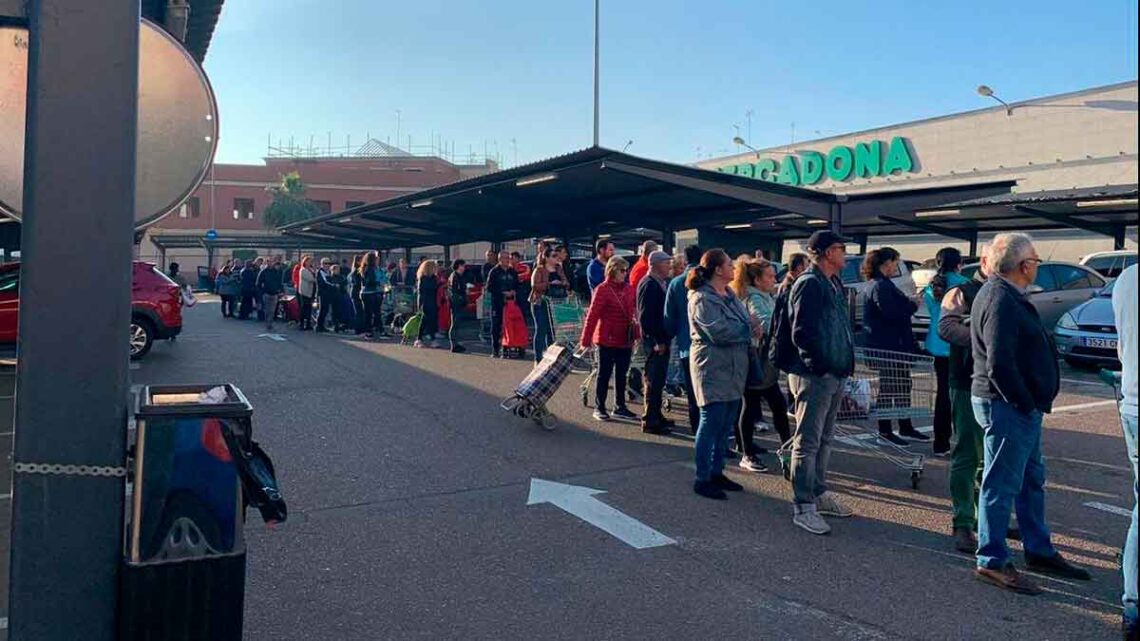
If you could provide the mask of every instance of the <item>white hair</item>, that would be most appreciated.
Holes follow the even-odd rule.
[[[989,268],[991,273],[1006,275],[1010,274],[1017,270],[1024,261],[1030,257],[1033,250],[1033,242],[1031,237],[1027,234],[1015,232],[999,234],[994,238],[989,251]]]

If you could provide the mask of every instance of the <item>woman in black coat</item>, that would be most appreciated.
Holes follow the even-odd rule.
[[[894,415],[898,417],[899,435],[893,434],[891,418],[879,419],[879,437],[903,447],[910,443],[899,436],[915,441],[928,441],[929,437],[917,431],[908,416],[911,403],[911,381],[909,367],[898,353],[914,354],[916,345],[911,324],[913,315],[918,311],[918,303],[905,295],[891,280],[899,275],[900,253],[896,250],[888,247],[868,252],[862,267],[863,276],[869,281],[873,281],[865,300],[863,318],[866,349],[894,352],[879,360],[874,352],[870,354],[873,366],[878,370],[880,382],[878,396],[875,400],[875,407],[880,414]]]

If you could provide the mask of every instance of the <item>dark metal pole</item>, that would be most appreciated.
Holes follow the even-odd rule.
[[[977,256],[978,250],[978,237],[979,235],[977,230],[975,230],[970,234],[969,241],[969,249],[968,256],[973,257]]]
[[[1127,229],[1125,225],[1120,225],[1113,228],[1114,248],[1115,251],[1120,251],[1126,248]]]
[[[132,234],[134,220],[140,7],[138,1],[80,2],[73,0],[28,0],[29,54],[22,243],[23,259],[15,432],[9,624],[11,639],[102,641],[115,638],[118,569],[122,548],[129,347],[125,339],[130,317]],[[74,331],[75,292],[83,292],[83,316],[99,321],[84,323],[82,331]],[[75,269],[75,247],[87,247],[88,258],[104,269]]]
[[[600,0],[595,0],[594,13],[594,52],[593,123],[593,146],[597,147],[600,143],[600,27]]]

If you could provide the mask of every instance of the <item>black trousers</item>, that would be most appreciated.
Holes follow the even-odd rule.
[[[912,382],[909,367],[903,366],[896,366],[889,370],[880,371],[880,385],[875,404],[879,409],[907,409],[911,407]],[[909,433],[914,431],[912,420],[908,418],[902,418],[897,420],[900,432]],[[883,434],[888,434],[892,432],[892,424],[890,419],[883,419],[878,421],[879,431]]]
[[[381,294],[370,293],[361,295],[363,309],[362,320],[360,326],[364,333],[372,333],[381,322],[380,316]]]
[[[782,443],[787,442],[791,437],[785,396],[778,384],[765,389],[757,389],[749,388],[745,390],[743,406],[740,421],[738,422],[736,434],[738,446],[744,455],[751,456],[756,453],[753,444],[753,439],[756,423],[763,420],[763,403],[767,403],[773,415],[773,426],[779,435]]]
[[[352,302],[355,314],[354,324],[356,333],[359,334],[365,333],[366,329],[364,324],[365,320],[365,311],[363,301],[360,295],[352,296]]]
[[[648,353],[643,374],[645,389],[646,393],[643,420],[650,425],[660,424],[664,418],[662,407],[664,389],[667,377],[670,356],[668,348],[663,354],[652,351]]]
[[[492,351],[495,356],[501,353],[503,326],[503,305],[493,306],[491,320],[491,329]]]
[[[232,317],[235,313],[235,297],[231,295],[220,295],[221,303],[221,310],[223,317]]]
[[[242,292],[239,311],[239,318],[242,320],[248,320],[253,310],[253,306],[254,292]]]
[[[700,420],[700,409],[697,404],[691,371],[689,364],[689,357],[680,358],[680,365],[683,374],[684,388],[687,401],[690,429],[694,436],[697,432]]]
[[[299,322],[299,328],[302,330],[308,330],[312,329],[312,319],[313,297],[298,296],[300,317]]]
[[[328,295],[321,295],[319,301],[319,309],[317,323],[317,328],[323,331],[327,328],[326,322],[331,311],[333,316],[335,325],[337,315],[335,306],[337,302],[335,295],[330,294]]]
[[[599,368],[595,390],[596,408],[606,410],[609,383],[616,370],[616,378],[614,378],[615,392],[615,408],[625,407],[626,401],[626,381],[632,357],[632,348],[615,348],[598,346]]]
[[[945,357],[935,357],[934,362],[937,384],[935,408],[933,425],[934,435],[933,447],[937,451],[945,451],[949,449],[953,428],[953,413],[950,395],[949,374],[949,359]]]

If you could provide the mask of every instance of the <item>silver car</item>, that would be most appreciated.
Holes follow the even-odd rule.
[[[1076,366],[1087,365],[1105,366],[1118,369],[1120,365],[1118,358],[1118,336],[1112,304],[1113,281],[1101,290],[1096,297],[1077,306],[1061,316],[1053,332],[1059,354],[1069,363]]]
[[[1087,267],[1071,263],[1050,261],[1042,263],[1039,267],[1036,281],[1028,288],[1027,297],[1037,310],[1046,328],[1052,330],[1063,314],[1078,305],[1094,298],[1104,289],[1107,281],[1095,271]],[[925,306],[921,306],[912,323],[916,338],[920,344],[924,342],[930,325],[930,318]],[[961,275],[972,279],[980,266],[975,263],[964,267]]]

